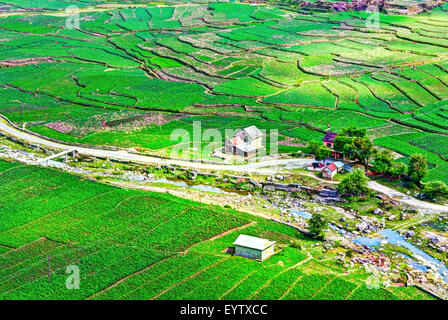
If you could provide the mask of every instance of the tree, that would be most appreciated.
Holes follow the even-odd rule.
[[[388,172],[391,176],[400,178],[407,173],[408,169],[408,167],[405,163],[401,162],[397,162],[396,164],[391,167],[390,167]]]
[[[374,146],[372,142],[368,139],[367,138],[355,137],[352,144],[353,156],[357,158],[362,162],[367,165],[368,165],[369,161],[373,154],[374,150]]]
[[[342,135],[338,135],[334,140],[334,149],[340,152],[344,152],[347,145],[351,145],[353,141],[353,138]]]
[[[382,150],[378,152],[377,152],[374,158],[373,163],[373,170],[378,172],[383,173],[389,172],[393,164],[393,158],[392,154],[389,150],[385,149]]]
[[[426,157],[421,154],[413,154],[411,157],[410,163],[408,169],[408,174],[411,179],[416,183],[419,185],[421,184],[421,180],[428,174],[427,159]]]
[[[344,177],[338,187],[341,194],[359,195],[367,192],[367,184],[369,180],[361,169],[356,169]]]
[[[321,146],[316,150],[315,155],[316,160],[321,161],[319,160],[324,160],[331,155],[331,151],[332,152],[330,148],[326,146]]]
[[[322,214],[313,214],[312,218],[309,221],[309,231],[312,237],[316,239],[322,240],[326,237],[325,236],[324,230],[328,227],[328,222]]]
[[[424,185],[423,192],[424,196],[429,199],[434,199],[440,196],[444,195],[448,195],[448,187],[444,182],[440,181],[432,181]]]
[[[316,154],[318,148],[322,146],[322,144],[320,142],[313,140],[309,142],[308,147],[308,152],[312,154]]]
[[[355,137],[364,138],[367,136],[367,132],[366,129],[357,128],[357,127],[356,127],[353,126],[342,129],[342,130],[341,134],[346,136],[349,137]]]

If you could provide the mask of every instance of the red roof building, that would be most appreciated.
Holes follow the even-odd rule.
[[[330,164],[326,166],[322,169],[322,175],[324,178],[328,178],[331,179],[335,176],[338,171],[338,170],[337,166],[333,163]]]
[[[327,132],[323,139],[322,140],[324,145],[329,147],[332,148],[334,147],[334,140],[338,135],[337,133],[331,132]]]

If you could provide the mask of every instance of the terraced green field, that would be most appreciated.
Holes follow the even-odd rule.
[[[280,141],[287,139],[295,143],[280,145],[279,151],[283,153],[295,152],[307,141],[318,139],[323,130],[339,131],[343,126],[356,125],[377,133],[395,124],[403,132],[418,132],[428,137],[416,141],[392,134],[378,138],[378,143],[406,156],[414,152],[424,153],[434,165],[430,176],[437,176],[446,163],[443,151],[422,140],[443,141],[448,134],[448,37],[448,4],[444,3],[430,11],[415,15],[395,15],[406,9],[416,13],[422,1],[392,2],[379,16],[379,28],[371,28],[368,23],[372,13],[361,11],[334,12],[335,2],[273,2],[254,5],[236,2],[165,2],[161,4],[152,4],[146,1],[122,1],[118,3],[98,0],[73,2],[79,9],[79,28],[70,28],[71,16],[65,13],[67,3],[57,0],[38,2],[19,0],[10,0],[0,6],[0,112],[16,123],[36,132],[59,140],[95,145],[111,145],[166,155],[177,141],[168,138],[175,127],[193,131],[192,118],[214,124],[214,128],[225,128],[221,124],[235,128],[254,124],[262,128],[277,128],[281,134]],[[115,124],[103,128],[102,122],[110,122]]]
[[[275,222],[232,210],[201,204],[167,195],[116,188],[50,169],[31,167],[0,161],[0,299],[303,299],[432,299],[429,295],[414,287],[368,290],[364,280],[369,276],[361,267],[356,267],[349,273],[329,255],[324,255],[321,249],[311,246],[315,242],[304,237],[294,229]],[[262,263],[231,255],[225,252],[241,232],[277,240],[279,252]],[[80,290],[66,289],[66,267],[76,265],[80,272]],[[301,250],[289,245],[294,238]]]

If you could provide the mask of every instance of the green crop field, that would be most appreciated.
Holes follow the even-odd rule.
[[[278,152],[297,158],[309,152],[308,143],[321,140],[327,130],[339,133],[351,126],[366,130],[368,138],[377,146],[391,150],[394,161],[409,163],[412,154],[421,153],[427,158],[429,172],[413,191],[427,195],[427,181],[448,181],[448,0],[383,0],[378,13],[365,9],[375,1],[327,0],[258,0],[164,0],[1,0],[0,5],[0,114],[27,132],[69,144],[91,148],[121,149],[115,153],[190,158],[220,161],[211,152],[238,130],[254,125],[266,132],[267,152],[277,147]],[[400,231],[400,235],[445,263],[446,256],[428,230],[423,241],[414,241],[407,231],[422,237],[419,227],[428,227],[429,215],[415,213],[400,202],[376,199],[373,191],[355,199],[346,197],[338,204],[322,204],[304,188],[284,196],[255,186],[263,180],[326,187],[319,176],[285,166],[280,176],[267,177],[268,164],[242,183],[243,178],[223,178],[219,169],[199,172],[197,181],[212,181],[226,193],[220,195],[198,191],[200,203],[179,183],[194,173],[165,167],[146,168],[145,177],[152,181],[138,190],[98,182],[122,184],[135,168],[122,163],[113,168],[98,153],[82,154],[70,164],[72,172],[91,172],[76,175],[52,168],[11,162],[10,155],[21,161],[31,155],[8,148],[17,144],[12,137],[2,137],[0,168],[0,300],[65,300],[433,300],[432,281],[425,282],[402,262],[409,257],[397,246],[385,243],[374,252],[350,242],[357,236],[384,229],[373,223],[379,203],[384,223]],[[276,241],[276,254],[261,262],[233,255],[233,243],[241,233]],[[328,228],[326,241],[313,239],[312,222],[286,215],[294,207],[331,217],[329,228],[338,227],[341,234]],[[382,275],[380,289],[370,288],[371,265],[377,266]],[[80,271],[79,290],[67,288],[69,273],[74,268]],[[389,174],[383,180],[395,188],[415,187],[405,179],[392,181]],[[297,228],[261,216],[273,208],[277,211],[270,216],[293,222]],[[56,152],[18,141],[37,154]],[[176,179],[177,186],[153,180],[148,177]],[[270,202],[261,208],[247,208],[256,201]],[[278,141],[268,134],[274,130],[279,133]],[[239,194],[227,192],[232,183]],[[352,214],[353,207],[368,218]]]
[[[340,131],[344,126],[355,125],[377,131],[395,124],[402,126],[401,131],[411,130],[430,135],[425,139],[433,141],[444,138],[448,133],[448,58],[446,34],[448,30],[448,17],[445,4],[428,11],[421,10],[421,1],[391,2],[379,15],[379,26],[370,26],[370,13],[363,11],[350,11],[350,2],[344,2],[347,8],[340,10],[340,3],[330,1],[312,2],[270,2],[253,5],[237,2],[165,2],[161,6],[144,0],[115,2],[103,0],[72,1],[79,13],[66,12],[67,3],[59,0],[41,1],[9,0],[0,5],[0,112],[18,125],[25,125],[27,129],[58,140],[94,145],[107,145],[140,150],[165,155],[177,141],[169,139],[174,127],[192,132],[191,118],[203,122],[222,123],[232,129],[252,124],[265,128],[278,128],[281,140],[300,142],[320,139],[322,130]],[[406,139],[392,135],[380,138],[379,143],[405,155],[415,151],[426,155],[437,168],[446,164],[443,147],[421,140]],[[279,151],[286,153],[298,151],[299,147],[280,145]],[[113,121],[127,124],[103,128],[102,121]],[[417,15],[402,15],[407,10]],[[79,26],[70,26],[78,18]]]
[[[0,299],[255,299],[432,299],[429,295],[414,287],[399,288],[395,287],[368,290],[364,283],[369,274],[360,267],[356,267],[349,273],[330,256],[324,256],[321,249],[311,246],[316,242],[306,238],[292,228],[272,221],[228,209],[197,203],[172,196],[118,188],[98,183],[52,169],[46,169],[0,161]],[[267,236],[278,241],[278,252],[262,263],[225,253],[239,234],[239,229],[250,235]],[[68,290],[66,268],[75,264],[80,270],[80,290]],[[289,246],[293,238],[301,248]]]

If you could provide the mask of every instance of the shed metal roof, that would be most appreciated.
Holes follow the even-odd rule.
[[[268,248],[276,242],[265,239],[251,236],[248,235],[240,234],[236,240],[233,244],[236,245],[240,246],[254,249],[259,250],[264,250]]]
[[[342,162],[340,161],[336,161],[333,163],[337,166],[335,167],[341,168],[345,166],[346,165]]]

